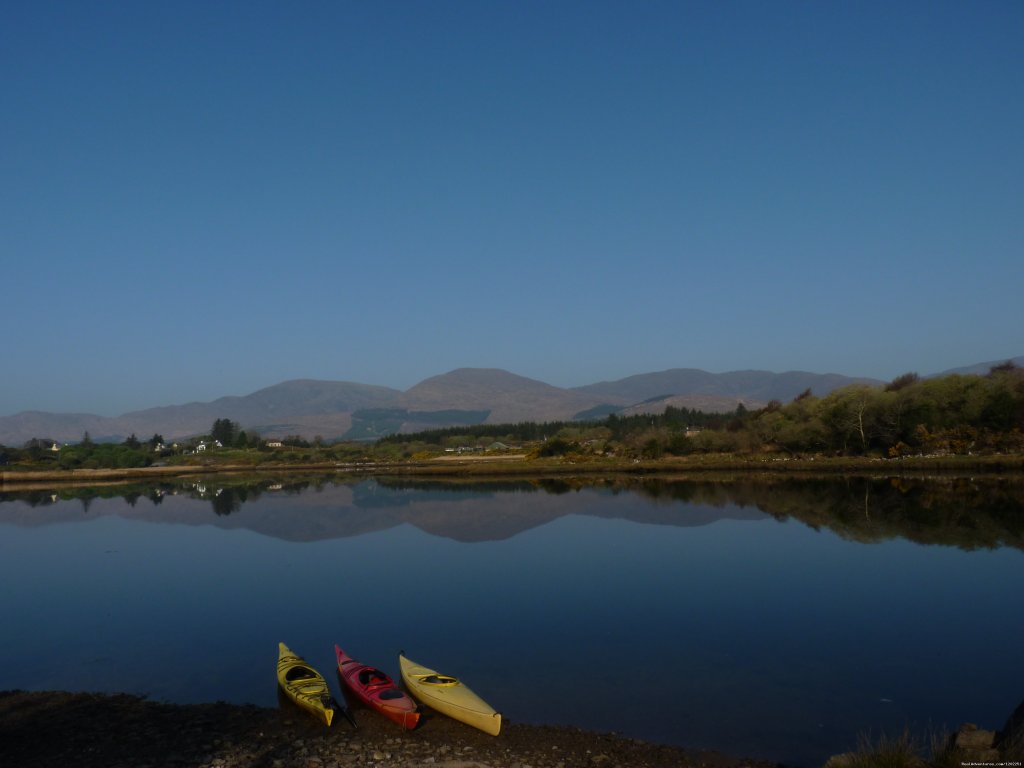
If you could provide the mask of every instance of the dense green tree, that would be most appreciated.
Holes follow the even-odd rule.
[[[838,389],[820,398],[807,389],[785,406],[776,400],[753,412],[741,405],[731,413],[711,414],[670,406],[662,414],[610,415],[602,421],[462,426],[410,435],[392,435],[377,444],[415,445],[418,452],[432,445],[477,445],[490,438],[510,442],[536,443],[547,440],[537,453],[556,455],[578,450],[596,451],[592,444],[599,441],[604,449],[613,446],[618,455],[650,456],[659,451],[679,455],[692,452],[738,452],[785,451],[793,454],[819,452],[852,455],[894,456],[909,453],[960,453],[976,451],[1018,451],[1024,443],[1024,371],[1011,363],[995,367],[986,375],[951,375],[923,380],[915,373],[903,374],[881,388],[858,384]],[[686,436],[693,427],[701,427],[701,432]]]
[[[219,442],[224,446],[229,446],[234,445],[236,437],[241,430],[239,424],[226,418],[216,419],[211,429],[211,438]]]
[[[545,441],[538,450],[539,457],[550,457],[563,455],[578,447],[578,446],[558,437]]]
[[[662,457],[665,451],[665,448],[661,441],[656,438],[652,437],[645,442],[641,454],[645,459],[658,459]]]
[[[1005,373],[1013,373],[1021,370],[1019,366],[1012,360],[1008,360],[1003,363],[991,367],[988,376],[994,376]]]
[[[685,431],[676,431],[669,437],[665,450],[672,455],[681,456],[686,455],[693,452],[694,448],[693,442],[687,435]]]
[[[920,379],[916,372],[908,372],[894,379],[884,387],[886,391],[898,391],[917,383]]]

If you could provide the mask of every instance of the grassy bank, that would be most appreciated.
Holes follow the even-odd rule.
[[[357,462],[276,460],[257,463],[237,462],[229,455],[221,459],[211,456],[200,462],[178,463],[165,466],[111,469],[81,469],[69,470],[21,468],[0,473],[0,486],[46,483],[93,485],[121,481],[229,473],[333,472],[343,474],[382,474],[437,477],[495,476],[510,477],[629,474],[657,475],[702,472],[885,475],[948,473],[1024,473],[1024,455],[969,456],[924,456],[889,459],[861,457],[820,457],[787,458],[776,455],[744,456],[717,454],[644,460],[595,457],[584,461],[556,457],[540,458],[497,454],[492,456],[479,456],[398,461],[361,461]]]

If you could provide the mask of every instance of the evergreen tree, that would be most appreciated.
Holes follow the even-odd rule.
[[[237,423],[226,418],[215,420],[211,432],[212,439],[219,441],[222,445],[227,446],[233,445],[236,437],[240,431],[240,427]]]

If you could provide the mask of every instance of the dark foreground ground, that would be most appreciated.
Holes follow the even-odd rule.
[[[276,709],[218,703],[186,706],[157,703],[131,696],[80,693],[0,691],[0,766],[7,768],[42,766],[49,768],[153,768],[160,765],[176,768],[236,768],[241,767],[290,768],[341,768],[345,766],[390,766],[394,768],[609,768],[674,768],[682,766],[713,768],[769,768],[770,763],[732,758],[718,753],[690,751],[576,729],[508,724],[498,738],[489,736],[437,714],[426,713],[416,731],[406,732],[372,712],[352,707],[358,729],[340,716],[329,730],[285,701]]]

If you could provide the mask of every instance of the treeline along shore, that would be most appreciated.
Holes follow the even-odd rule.
[[[157,433],[144,442],[134,435],[120,443],[98,443],[85,434],[78,443],[62,445],[40,436],[21,447],[0,447],[0,469],[5,483],[33,480],[104,480],[135,476],[140,472],[167,475],[290,467],[362,472],[397,471],[420,474],[614,472],[657,472],[683,469],[840,472],[964,470],[1021,470],[1024,457],[1024,369],[1008,363],[992,368],[987,375],[953,375],[923,380],[909,373],[880,388],[855,384],[818,397],[808,390],[787,404],[772,402],[755,411],[739,406],[729,413],[709,413],[671,406],[656,414],[615,415],[592,421],[467,425],[383,436],[375,441],[334,441],[297,436],[269,439],[228,419],[216,419],[209,433],[170,443]]]

